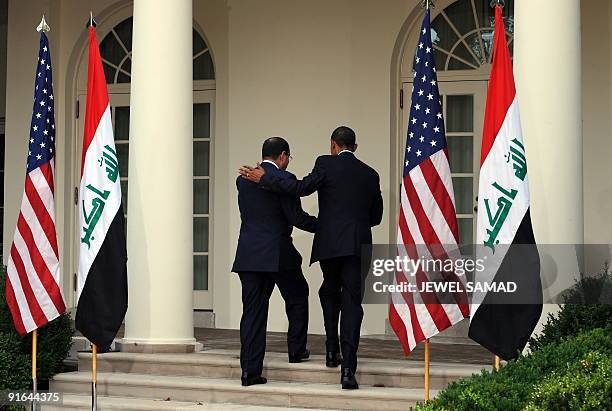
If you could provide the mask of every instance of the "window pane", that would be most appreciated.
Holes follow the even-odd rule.
[[[479,64],[485,63],[488,56],[485,53],[481,47],[481,40],[482,42],[483,48],[486,44],[485,40],[479,39],[482,32],[477,32],[470,35],[466,38],[466,42],[469,46],[473,53],[477,56],[479,60]]]
[[[127,215],[128,207],[128,181],[126,180],[122,180],[121,183],[122,199],[123,210]]]
[[[131,58],[127,58],[121,67],[124,70],[128,73],[131,73]]]
[[[474,244],[473,233],[473,218],[458,218],[458,225],[460,240],[460,246],[462,246],[462,254],[473,254],[473,247],[464,247]]]
[[[134,18],[130,17],[117,25],[114,29],[121,41],[128,51],[132,51],[132,37],[133,19]]]
[[[208,290],[208,256],[204,256],[196,255],[194,258],[194,290]]]
[[[446,50],[446,51],[450,51],[455,43],[458,41],[458,37],[454,31],[443,16],[439,15],[441,16],[436,17],[432,23],[432,42],[433,44]]]
[[[210,138],[210,103],[199,103],[193,105],[193,138]]]
[[[4,170],[5,158],[4,159],[5,147],[5,136],[4,134],[0,134],[0,169]]]
[[[194,217],[193,230],[194,252],[208,252],[208,217]]]
[[[476,67],[479,67],[479,63],[475,61],[474,57],[471,55],[463,43],[461,43],[453,50],[452,54],[471,64]]]
[[[202,51],[207,48],[207,46],[204,40],[200,34],[194,29],[193,30],[193,55],[194,55]]]
[[[472,5],[470,1],[460,0],[447,7],[444,11],[450,19],[459,32],[459,33],[464,34],[474,29],[475,25],[473,10]]]
[[[448,132],[473,132],[473,95],[447,95],[446,130]]]
[[[125,83],[130,83],[131,81],[131,77],[124,74],[125,73],[119,72],[117,76],[117,82],[118,84]]]
[[[494,31],[490,30],[486,30],[488,31],[482,31],[481,34],[480,34],[483,40],[483,44],[485,48],[485,55],[488,61],[490,60],[493,49]]]
[[[451,172],[456,173],[473,173],[473,136],[448,136],[447,138],[450,158]]]
[[[114,35],[111,31],[104,39],[100,44],[100,53],[102,58],[115,65],[115,66],[119,66],[119,65],[126,54],[124,49],[121,46]],[[107,82],[109,80],[107,77]]]
[[[448,58],[447,54],[443,53],[436,49],[434,49],[434,58],[435,66],[437,71],[443,71],[445,70],[446,62]]]
[[[193,60],[193,80],[209,80],[215,78],[214,68],[210,53],[208,50],[207,52],[203,54],[197,58]]]
[[[209,214],[209,180],[194,180],[194,204],[193,208],[194,210],[194,214]]]
[[[455,202],[456,206],[457,214],[473,214],[473,177],[453,177],[453,186],[455,197]]]
[[[130,106],[120,106],[115,108],[114,116],[115,124],[114,135],[115,141],[124,140],[129,140],[129,130],[130,110]]]
[[[209,142],[196,141],[194,142],[193,157],[194,155],[193,162],[194,176],[209,176],[209,166],[210,144]]]
[[[129,168],[129,144],[123,143],[117,143],[116,147],[118,158],[119,165],[120,177],[127,177]]]
[[[115,79],[116,69],[112,67],[106,63],[103,63],[103,67],[105,76],[106,82],[110,84],[114,83]]]

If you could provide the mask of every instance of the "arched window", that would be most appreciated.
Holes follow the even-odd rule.
[[[112,84],[130,83],[131,73],[132,51],[132,39],[133,19],[131,16],[115,26],[104,38],[100,44],[100,51],[107,83]],[[193,80],[213,80],[215,77],[214,67],[209,48],[201,34],[195,29],[193,29]]]
[[[490,0],[459,0],[445,8],[432,20],[432,39],[434,46],[436,67],[438,71],[463,70],[477,69],[491,63],[494,26],[494,9],[490,7]],[[514,18],[513,14],[514,6],[514,0],[507,0],[503,12],[505,27],[511,54],[513,49]]]

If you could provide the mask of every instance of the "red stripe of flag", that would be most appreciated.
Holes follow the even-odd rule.
[[[86,154],[93,139],[101,119],[105,111],[109,104],[109,100],[105,76],[103,68],[98,45],[94,28],[92,25],[89,29],[89,53],[87,99],[85,119],[84,136],[81,169],[81,177],[83,174]]]
[[[27,175],[25,185],[25,193],[44,233],[50,243],[52,248],[55,253],[55,257],[59,260],[58,246],[57,244],[55,224],[39,194],[34,185],[29,175]]]
[[[9,277],[7,275],[6,280],[6,287],[5,292],[6,300],[7,304],[10,309],[14,324],[17,331],[20,335],[25,335],[26,331],[21,315],[21,311],[17,302],[13,287]]]
[[[424,178],[429,188],[432,193],[438,207],[441,211],[455,239],[455,243],[459,243],[459,236],[455,210],[452,199],[449,194],[441,178],[431,160],[431,158],[428,158],[420,164],[420,165]]]
[[[406,176],[403,180],[404,184],[404,188],[412,210],[414,214],[419,227],[419,230],[426,245],[437,245],[441,244],[440,240],[432,225],[430,220],[421,203],[416,190],[410,176]]]
[[[11,256],[20,280],[21,287],[25,295],[30,312],[35,323],[38,328],[45,324],[48,320],[41,308],[37,299],[31,287],[23,261],[19,253],[14,244],[11,246]]]
[[[58,284],[56,283],[50,270],[42,256],[35,242],[35,239],[29,226],[20,212],[17,224],[18,229],[27,247],[32,264],[39,278],[49,297],[52,301],[58,312],[62,313],[65,309],[64,304]]]
[[[446,329],[452,325],[448,316],[439,301],[435,293],[424,292],[418,291],[422,297],[421,298],[438,330]],[[408,256],[413,260],[418,260],[419,256],[417,255],[415,243],[407,225],[407,221],[402,207],[400,211],[399,227],[402,233],[404,244],[408,245],[407,250]],[[429,280],[426,274],[422,270],[418,270],[415,274],[415,278],[418,289],[420,290],[422,284],[428,282]],[[410,305],[414,305],[414,301],[407,301]],[[410,295],[410,299],[412,300],[413,296],[409,293],[405,293]]]
[[[51,166],[50,162],[48,163],[42,164],[39,168],[48,185],[50,190],[53,195],[54,193],[54,181],[53,170]]]
[[[514,79],[512,73],[512,64],[507,43],[505,30],[495,30],[494,39],[494,52],[485,113],[481,157],[481,167],[484,162],[504,121],[506,114],[515,98],[516,94]],[[496,21],[503,21],[501,16],[502,10],[498,7],[496,7]]]

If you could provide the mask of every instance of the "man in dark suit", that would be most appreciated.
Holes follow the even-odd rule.
[[[264,384],[267,380],[261,376],[266,344],[266,333],[269,299],[276,283],[285,301],[285,308],[289,323],[287,340],[288,346],[289,362],[300,362],[309,358],[309,352],[306,348],[308,321],[308,286],[301,269],[302,258],[294,246],[291,237],[293,226],[309,232],[315,232],[317,219],[303,211],[298,197],[260,189],[256,184],[239,176],[236,181],[238,192],[238,202],[242,221],[236,255],[232,271],[238,273],[242,284],[243,312],[240,325],[242,385]],[[294,175],[286,171],[290,158],[289,144],[281,137],[272,137],[265,141],[262,148],[262,169],[280,180],[297,180]]]
[[[341,378],[342,388],[355,389],[359,387],[355,378],[360,330],[363,314],[362,303],[365,276],[368,270],[370,255],[362,256],[362,246],[372,244],[371,227],[378,225],[382,221],[383,205],[378,173],[354,156],[357,147],[354,131],[347,127],[339,127],[331,134],[331,155],[319,156],[311,173],[302,180],[283,179],[263,168],[241,167],[241,175],[271,191],[299,196],[306,196],[318,191],[319,212],[317,228],[312,247],[311,264],[319,260],[324,279],[319,294],[323,312],[326,334],[326,363],[328,367],[335,367],[342,363]],[[340,342],[338,338],[338,324],[340,313]],[[343,359],[338,356],[341,347]]]

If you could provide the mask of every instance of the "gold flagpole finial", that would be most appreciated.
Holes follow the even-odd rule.
[[[37,27],[36,30],[39,32],[49,32],[50,30],[50,28],[47,23],[45,17],[43,13],[43,15],[40,23]]]
[[[434,8],[435,6],[435,1],[433,0],[422,0],[421,2],[421,6],[426,9]]]
[[[93,17],[93,14],[91,10],[90,13],[90,17],[87,22],[86,26],[87,28],[92,27],[94,27],[94,29],[97,25],[97,23]]]

